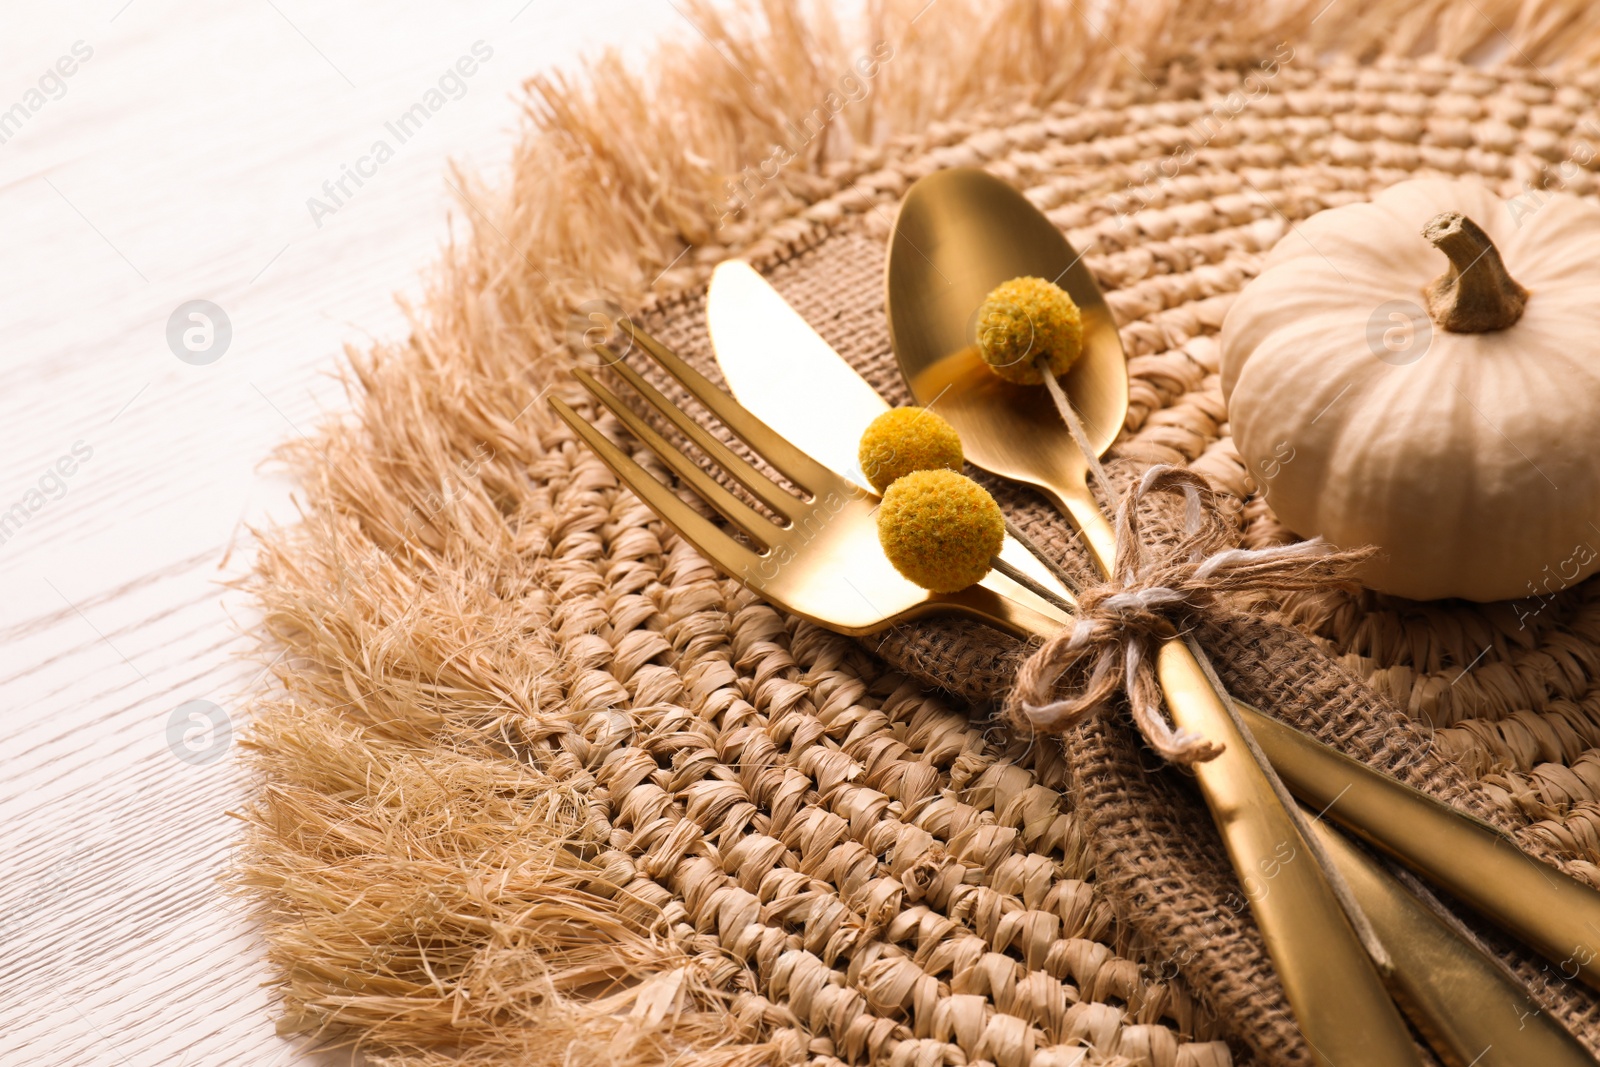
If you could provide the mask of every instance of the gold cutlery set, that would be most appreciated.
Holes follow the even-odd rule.
[[[1156,672],[1176,727],[1221,743],[1221,755],[1189,767],[1244,885],[1273,869],[1270,892],[1249,894],[1251,909],[1313,1058],[1336,1067],[1423,1063],[1412,1028],[1444,1063],[1475,1066],[1595,1063],[1557,1020],[1528,1008],[1528,994],[1508,971],[1374,856],[1384,855],[1521,940],[1566,977],[1599,989],[1600,893],[1523,853],[1501,833],[1222,693],[1193,639],[1173,638],[1159,649]],[[784,611],[845,634],[864,635],[935,613],[960,613],[1024,638],[1046,638],[1074,625],[1075,592],[1058,569],[1012,531],[982,582],[956,593],[931,593],[900,576],[878,544],[875,495],[857,463],[856,441],[888,404],[747,264],[729,260],[713,276],[707,307],[708,331],[731,397],[625,318],[618,329],[795,491],[746,461],[607,348],[596,346],[611,372],[742,492],[737,493],[587,370],[574,371],[582,385],[740,537],[703,515],[560,399],[555,411],[636,495],[718,568]],[[1061,382],[1090,450],[1102,453],[1118,435],[1128,406],[1127,364],[1115,323],[1093,277],[1057,228],[1014,189],[978,170],[952,169],[923,178],[907,193],[889,243],[887,309],[893,349],[910,393],[959,430],[968,463],[1039,490],[1076,526],[1102,574],[1110,574],[1117,542],[1086,478],[1097,459],[1078,446],[1043,389],[1016,386],[988,372],[972,345],[974,312],[998,283],[1024,275],[1056,280],[1083,311],[1083,355]]]

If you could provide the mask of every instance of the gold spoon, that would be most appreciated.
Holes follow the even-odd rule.
[[[1080,529],[1104,572],[1114,556],[1115,532],[1087,487],[1088,459],[1073,443],[1046,388],[1013,384],[991,371],[973,346],[975,313],[991,289],[1003,281],[1022,276],[1042,277],[1064,288],[1081,309],[1084,352],[1061,383],[1098,457],[1107,450],[1123,427],[1129,403],[1127,360],[1112,314],[1091,273],[1055,226],[1018,192],[979,169],[959,168],[937,172],[917,182],[903,201],[890,243],[887,277],[889,322],[893,349],[913,394],[922,405],[932,404],[960,432],[967,458],[985,471],[1039,488]]]
[[[936,408],[960,433],[968,461],[992,473],[1036,487],[1068,515],[1083,534],[1103,574],[1114,558],[1115,533],[1087,487],[1088,458],[1075,444],[1044,387],[1014,386],[989,371],[974,345],[974,313],[995,286],[1016,276],[1035,275],[1063,286],[1083,312],[1084,352],[1062,383],[1096,453],[1107,449],[1123,425],[1128,403],[1126,358],[1112,317],[1094,279],[1059,230],[1016,190],[979,169],[942,170],[918,181],[904,197],[891,237],[886,274],[888,319],[894,352],[917,403]],[[1319,1062],[1382,1067],[1419,1064],[1413,1040],[1306,838],[1188,645],[1175,639],[1162,647],[1157,668],[1174,724],[1225,745],[1222,755],[1192,768],[1243,886],[1302,1032]]]

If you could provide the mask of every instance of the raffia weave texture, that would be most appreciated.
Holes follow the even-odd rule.
[[[427,341],[404,354],[407,386],[366,365],[367,434],[331,435],[311,493],[314,533],[266,544],[258,584],[272,636],[294,653],[279,672],[292,696],[264,704],[252,741],[267,780],[239,881],[263,906],[286,997],[285,1030],[351,1036],[383,1063],[630,1062],[1183,1067],[1310,1062],[1199,801],[1113,720],[1095,720],[1061,743],[1014,736],[988,718],[1019,648],[982,627],[936,622],[860,644],[786,617],[710,570],[558,425],[530,413],[499,362]],[[1182,66],[1079,103],[938,125],[818,182],[815,197],[742,248],[888,399],[906,399],[891,366],[881,304],[882,243],[897,199],[913,179],[945,165],[981,165],[1018,185],[1066,231],[1106,290],[1131,360],[1132,408],[1112,466],[1122,478],[1155,461],[1190,464],[1237,498],[1244,544],[1287,537],[1250,489],[1226,436],[1214,337],[1230,300],[1293,221],[1420,173],[1479,176],[1508,194],[1585,138],[1600,81],[1475,70],[1432,59],[1319,69],[1286,63],[1269,93],[1215,128],[1177,179],[1144,186],[1137,166],[1178,150],[1252,67]],[[1600,585],[1564,591],[1523,625],[1511,606],[1411,605],[1368,595],[1287,604],[1297,629],[1259,619],[1213,626],[1204,636],[1233,692],[1516,833],[1527,849],[1594,882],[1600,860]],[[709,368],[699,289],[709,254],[643,320],[662,340]],[[1543,965],[1508,955],[1536,998],[1595,1044],[1600,1021],[1591,998]],[[994,487],[1026,532],[1081,579],[1088,569],[1065,525],[1024,490]],[[501,297],[465,302],[456,327],[464,335],[510,333],[518,312]],[[615,437],[621,430],[568,381],[553,387]],[[420,453],[432,463],[422,483],[397,456]],[[448,431],[418,413],[443,402],[453,415]],[[1131,182],[1149,202],[1117,220]],[[1593,195],[1586,170],[1568,188]],[[467,288],[494,289],[488,270]]]
[[[1282,74],[1293,87],[1271,106],[1222,129],[1188,176],[1138,191],[1160,204],[1129,212],[1125,190],[1140,172],[1116,164],[1120,156],[1140,163],[1176,147],[1166,131],[1206,120],[1208,104],[1167,101],[976,133],[941,152],[940,165],[982,165],[1015,182],[1062,227],[1106,290],[1129,354],[1133,402],[1124,437],[1108,456],[1125,476],[1155,461],[1193,465],[1240,501],[1241,542],[1253,547],[1286,540],[1230,445],[1218,380],[1217,332],[1231,295],[1252,277],[1260,257],[1302,217],[1367,196],[1395,180],[1428,174],[1479,177],[1516,196],[1523,177],[1578,150],[1588,96],[1460,69],[1345,70]],[[1593,851],[1559,847],[1591,829],[1586,815],[1534,824],[1506,790],[1509,752],[1495,740],[1550,746],[1563,727],[1596,736],[1591,714],[1516,708],[1497,731],[1485,709],[1454,711],[1508,671],[1514,677],[1549,662],[1549,641],[1585,654],[1580,677],[1593,680],[1596,650],[1559,632],[1562,606],[1585,595],[1577,588],[1535,616],[1532,605],[1416,605],[1365,595],[1291,604],[1315,643],[1281,624],[1220,623],[1207,635],[1234,690],[1323,739],[1516,834],[1531,852],[1594,881]],[[1100,721],[1068,734],[1068,782],[1045,780],[1068,793],[1098,857],[1097,880],[1126,930],[1197,988],[1237,1035],[1271,1062],[1310,1063],[1205,808],[1120,726]],[[885,222],[901,184],[883,181],[884,211],[851,210],[813,248],[770,267],[773,281],[797,309],[892,403],[911,403],[889,351],[881,291]],[[1004,693],[1021,650],[1016,643],[975,624],[954,620],[903,629],[865,642],[889,661],[983,710]],[[1066,523],[1032,492],[970,470],[988,485],[1030,537],[1084,582],[1090,565]],[[1600,1011],[1589,994],[1559,979],[1543,961],[1506,954],[1536,996],[1516,1011],[1551,1010],[1600,1049]],[[703,302],[692,300],[663,310],[650,325],[715,376],[703,330]],[[1240,88],[1235,75],[1212,72],[1211,91],[1221,96]],[[1543,766],[1541,776],[1571,782],[1574,769]],[[1413,657],[1419,638],[1428,644],[1424,671]],[[1384,109],[1403,109],[1409,120],[1398,124]]]
[[[1229,865],[1208,813],[1180,774],[1162,766],[1133,730],[1111,716],[1075,728],[1059,743],[1056,739],[1007,738],[999,726],[988,735],[1003,746],[1000,758],[1031,772],[1030,783],[1062,791],[1086,836],[1097,886],[1124,934],[1140,946],[1144,971],[1183,977],[1211,1010],[1221,1012],[1225,1030],[1271,1063],[1311,1063],[1248,910],[1248,894]],[[1231,691],[1346,752],[1517,835],[1527,850],[1573,874],[1594,881],[1588,852],[1551,847],[1549,827],[1535,825],[1507,804],[1499,787],[1463,770],[1453,755],[1460,734],[1431,731],[1336,661],[1337,642],[1315,641],[1281,617],[1274,622],[1245,611],[1205,627],[1202,642],[1214,655]],[[877,228],[859,217],[837,225],[822,242],[771,266],[771,278],[788,299],[892,403],[912,403],[888,347],[881,289],[883,243],[861,231]],[[957,696],[974,716],[987,719],[1008,686],[1024,647],[987,627],[957,619],[927,622],[863,640],[860,644],[928,684]],[[1158,441],[1189,411],[1206,411],[1207,393],[1215,397],[1215,370],[1200,364],[1194,386],[1135,427],[1111,452],[1113,475],[1128,481],[1148,461],[1182,462],[1189,458]],[[1081,581],[1091,581],[1087,557],[1069,525],[1033,492],[975,470],[1031,540]],[[1600,1011],[1589,993],[1558,978],[1546,962],[1498,946],[1535,996],[1507,1012],[1552,1011],[1594,1045],[1600,1040]],[[705,331],[703,294],[662,309],[646,325],[672,348],[710,376],[717,376]],[[1283,536],[1254,502],[1236,501],[1243,537],[1256,536],[1253,544]],[[1187,416],[1195,443],[1214,455],[1228,448],[1213,417]],[[1365,596],[1300,605],[1302,613],[1341,614],[1364,621],[1377,613],[1352,610]],[[1039,760],[1059,744],[1069,753],[1064,766]],[[1470,618],[1485,609],[1454,604],[1451,613]],[[1176,516],[1152,516],[1170,536]],[[653,375],[659,388],[677,391],[664,374]],[[1180,353],[1210,339],[1204,331]],[[1249,894],[1265,888],[1264,876],[1249,886]],[[1490,931],[1477,931],[1486,942],[1499,943]]]

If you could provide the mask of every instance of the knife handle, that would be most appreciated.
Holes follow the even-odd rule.
[[[1277,795],[1199,663],[1185,644],[1173,639],[1160,648],[1157,669],[1175,725],[1225,745],[1220,756],[1191,767],[1226,846],[1302,1033],[1318,1063],[1370,1067],[1415,1067],[1420,1064],[1415,1043],[1306,840]]]
[[[1498,830],[1314,740],[1282,722],[1236,701],[1249,729],[1288,788],[1299,799],[1529,944],[1550,961],[1557,974],[1600,990],[1600,892],[1554,868],[1525,855],[1513,841]]]

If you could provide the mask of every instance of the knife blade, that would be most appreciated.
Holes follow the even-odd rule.
[[[741,260],[727,260],[715,267],[709,287],[706,309],[707,325],[717,363],[733,396],[776,432],[839,475],[873,493],[858,460],[857,443],[870,421],[891,408],[876,390],[817,333],[758,272]],[[1073,600],[1072,590],[1027,546],[1008,533],[999,558],[1060,599]]]
[[[826,466],[860,486],[870,488],[857,459],[856,444],[869,423],[891,406],[808,324],[761,275],[743,261],[729,259],[714,269],[707,299],[707,324],[718,364],[735,397],[781,435]]]

